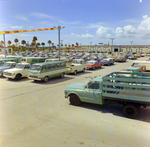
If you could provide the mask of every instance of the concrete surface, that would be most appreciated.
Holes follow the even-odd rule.
[[[25,78],[19,81],[9,80],[5,78],[0,78],[0,147],[144,147],[150,147],[150,108],[140,108],[139,114],[136,119],[129,119],[124,117],[122,113],[122,106],[110,105],[102,105],[104,106],[84,103],[79,107],[70,105],[68,99],[64,99],[64,89],[72,83],[89,81],[89,78],[97,75],[105,75],[110,72],[119,70],[130,66],[133,60],[128,60],[124,63],[116,63],[112,66],[105,66],[101,69],[92,70],[88,70],[84,73],[79,73],[76,75],[66,75],[64,79],[56,78],[51,80],[47,83],[39,82],[34,82]],[[145,60],[148,58],[141,58],[137,60]]]

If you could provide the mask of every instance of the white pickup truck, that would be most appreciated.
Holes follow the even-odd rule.
[[[28,77],[28,72],[30,68],[30,64],[28,63],[19,63],[14,67],[16,68],[5,70],[4,69],[3,75],[4,77],[13,79],[18,80],[19,80],[23,77]]]
[[[85,60],[83,59],[74,59],[70,65],[67,65],[67,73],[70,74],[70,73],[77,74],[77,72],[82,72],[80,71],[85,72],[86,68],[87,70],[87,65]]]

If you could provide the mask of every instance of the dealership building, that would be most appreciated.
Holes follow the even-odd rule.
[[[150,45],[131,45],[133,46],[129,45],[112,45],[114,46],[110,45],[91,45],[85,46],[87,45],[84,45],[80,46],[75,46],[75,49],[84,50],[96,50],[100,51],[113,52],[129,52],[133,53],[131,52],[144,53],[150,53]]]

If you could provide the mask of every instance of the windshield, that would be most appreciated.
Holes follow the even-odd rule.
[[[88,60],[87,64],[95,64],[95,62],[89,61]]]
[[[9,63],[5,63],[4,62],[3,67],[10,67],[12,65]]]
[[[22,64],[18,64],[14,67],[17,68],[23,69],[24,67],[24,65]]]
[[[31,67],[31,71],[32,70],[40,71],[42,66],[38,65],[32,65]]]
[[[82,60],[73,60],[73,63],[78,64],[82,64]]]

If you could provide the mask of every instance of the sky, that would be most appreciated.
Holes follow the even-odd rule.
[[[149,8],[150,4],[150,0],[0,0],[0,31],[23,30],[33,29],[50,28],[56,27],[59,25],[62,27],[66,27],[60,30],[60,39],[63,45],[67,44],[68,45],[76,45],[76,41],[80,45],[99,45],[99,43],[108,44],[112,44],[112,40],[109,38],[114,38],[113,43],[115,45],[131,45],[131,40],[133,45],[150,45],[150,10]],[[31,43],[34,36],[38,38],[37,42],[41,43],[44,42],[46,47],[48,44],[48,39],[57,46],[58,42],[58,30],[51,30],[49,31],[44,31],[30,32],[14,34],[8,34],[4,36],[7,43],[9,39],[14,45],[15,43],[14,41],[16,37],[21,45],[22,40]],[[3,35],[0,35],[0,41],[3,40]]]

